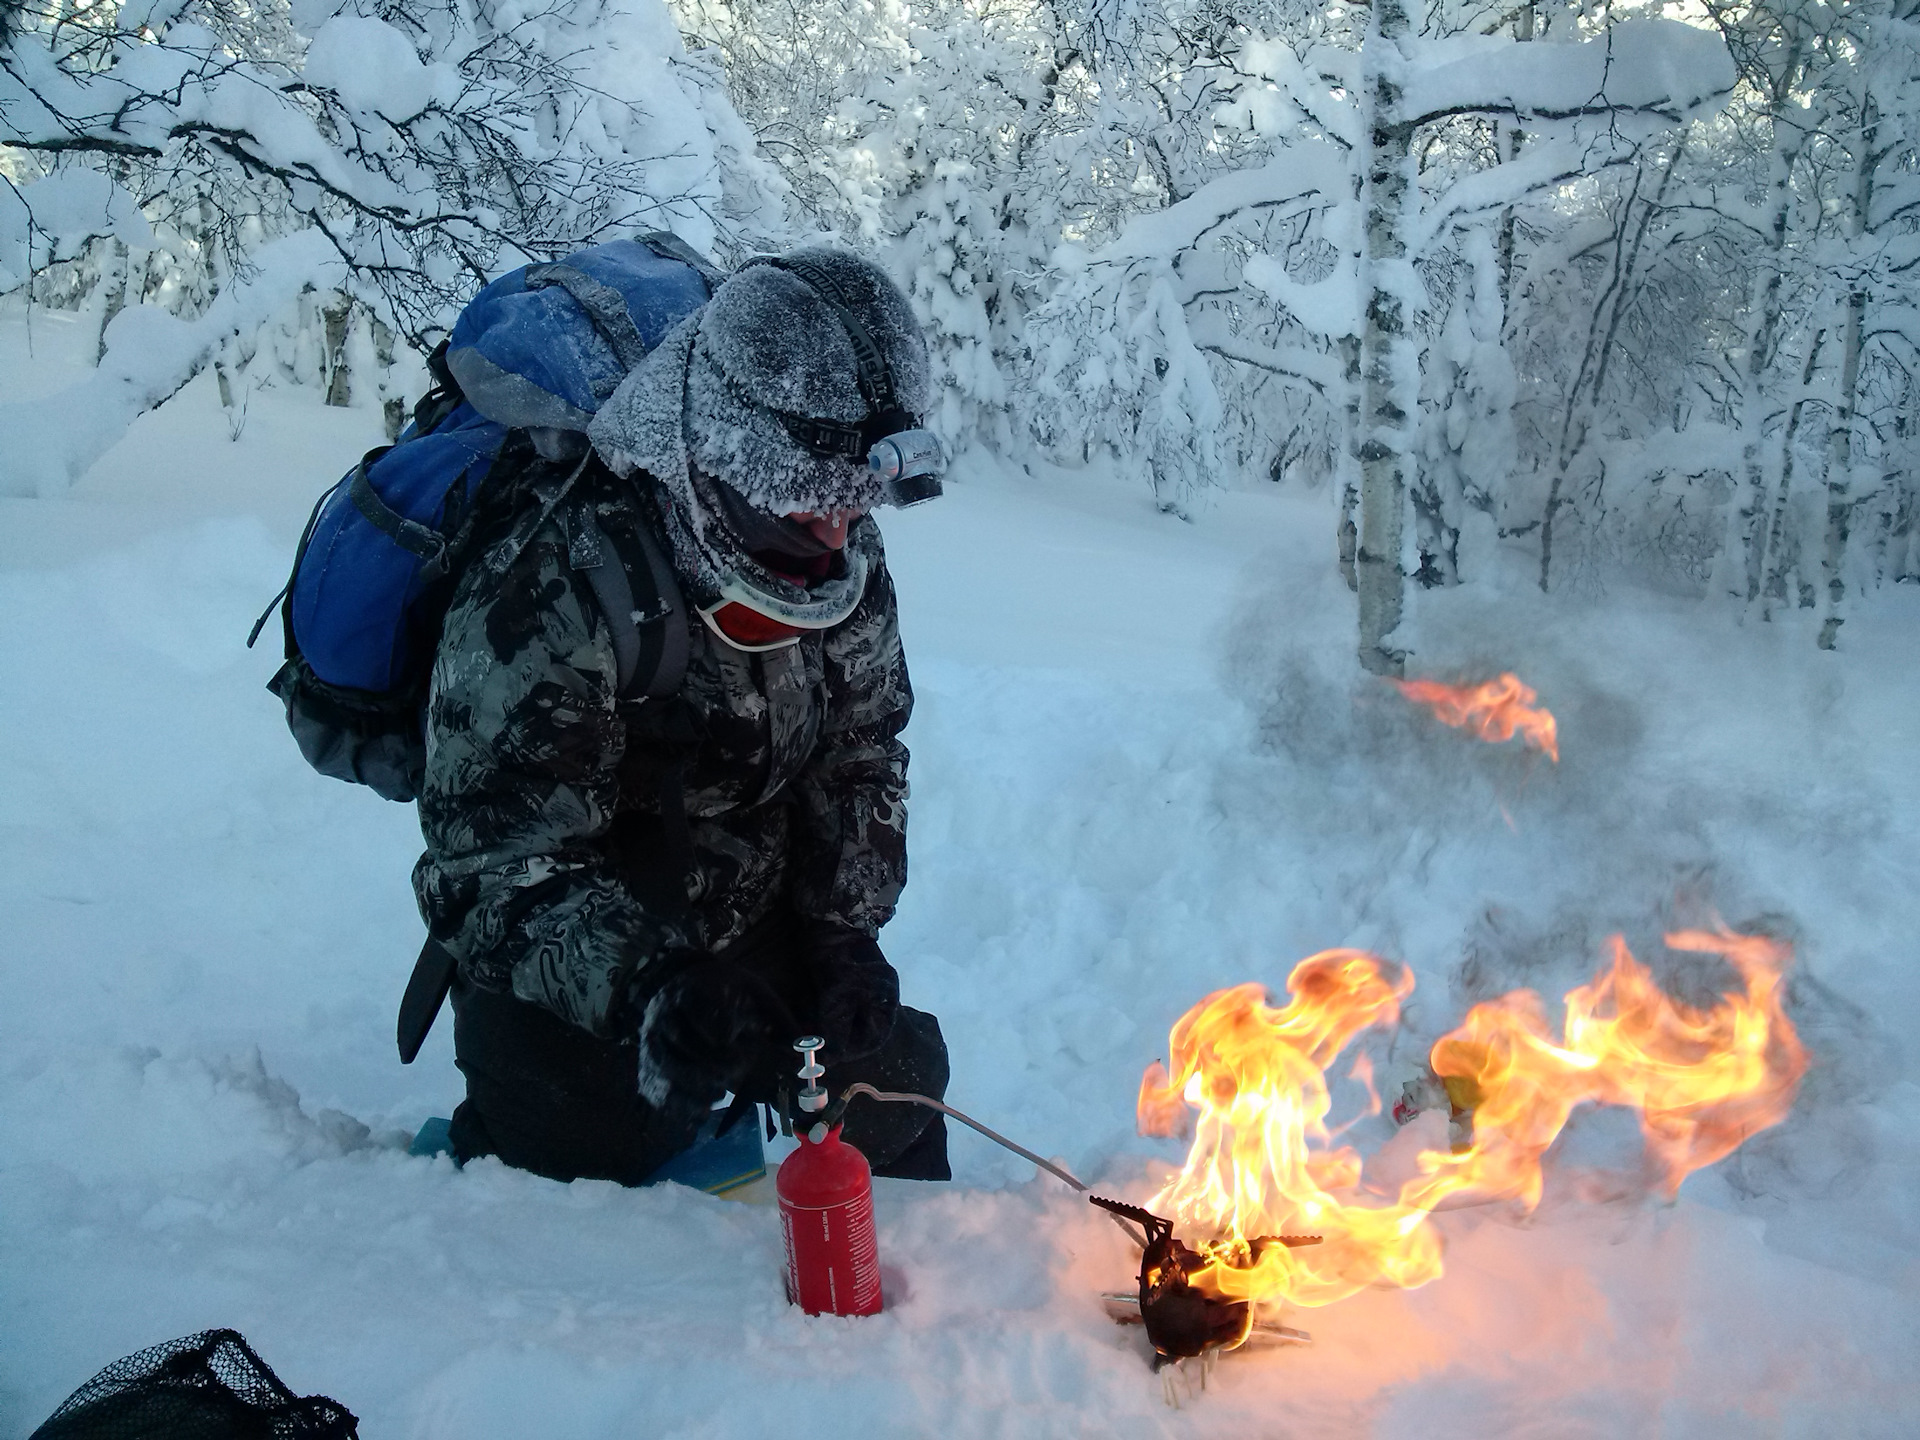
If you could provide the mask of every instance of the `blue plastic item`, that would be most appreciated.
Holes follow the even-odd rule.
[[[763,1178],[767,1175],[757,1109],[740,1119],[724,1136],[714,1134],[724,1112],[716,1110],[704,1124],[693,1145],[654,1172],[647,1184],[677,1183],[725,1197]]]
[[[410,1144],[408,1150],[409,1155],[417,1157],[451,1156],[450,1119],[446,1117],[430,1117],[422,1125]]]
[[[705,303],[714,271],[673,237],[656,235],[637,241],[617,241],[579,252],[558,263],[523,267],[487,285],[462,312],[448,341],[447,363],[467,399],[487,416],[517,426],[582,430],[625,375],[682,318]]]

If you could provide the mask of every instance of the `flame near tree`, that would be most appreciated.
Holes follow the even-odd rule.
[[[1536,692],[1510,672],[1478,685],[1449,685],[1429,680],[1391,681],[1408,700],[1426,706],[1442,724],[1464,729],[1490,743],[1504,742],[1519,733],[1524,743],[1547,754],[1557,764],[1559,759],[1556,719],[1549,710],[1536,704]]]
[[[1433,1071],[1472,1102],[1472,1141],[1453,1153],[1428,1151],[1390,1203],[1365,1203],[1358,1193],[1362,1160],[1352,1148],[1332,1146],[1326,1069],[1352,1038],[1373,1025],[1393,1025],[1414,984],[1410,972],[1358,950],[1328,951],[1301,961],[1288,978],[1289,1004],[1273,1009],[1262,986],[1249,983],[1209,995],[1171,1031],[1171,1067],[1155,1063],[1142,1079],[1139,1124],[1143,1134],[1181,1134],[1197,1109],[1194,1140],[1185,1166],[1148,1205],[1203,1241],[1216,1263],[1193,1282],[1226,1298],[1325,1305],[1376,1283],[1415,1288],[1441,1275],[1441,1244],[1428,1216],[1445,1202],[1511,1200],[1531,1209],[1542,1195],[1542,1157],[1578,1105],[1591,1101],[1638,1109],[1657,1186],[1671,1196],[1686,1175],[1727,1155],[1747,1137],[1785,1118],[1808,1061],[1782,1006],[1787,945],[1721,930],[1672,933],[1670,948],[1722,956],[1740,976],[1744,989],[1703,1010],[1667,997],[1618,936],[1611,941],[1612,964],[1591,983],[1568,992],[1563,1037],[1551,1037],[1540,997],[1520,990],[1478,1006],[1430,1052]],[[1321,1234],[1322,1245],[1298,1249],[1257,1243],[1261,1238],[1303,1231]]]

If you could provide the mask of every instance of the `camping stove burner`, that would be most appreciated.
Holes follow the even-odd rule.
[[[1241,1347],[1255,1332],[1288,1343],[1311,1343],[1309,1333],[1254,1318],[1250,1302],[1220,1299],[1191,1284],[1188,1278],[1217,1262],[1185,1245],[1173,1235],[1173,1222],[1141,1208],[1089,1194],[1090,1203],[1141,1225],[1148,1238],[1141,1260],[1137,1295],[1111,1294],[1102,1297],[1110,1315],[1121,1323],[1142,1323],[1155,1352],[1154,1370],[1195,1357],[1207,1363],[1220,1352]],[[1254,1259],[1269,1245],[1301,1246],[1321,1243],[1320,1236],[1274,1236],[1253,1241]]]

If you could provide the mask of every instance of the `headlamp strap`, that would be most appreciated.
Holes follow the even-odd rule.
[[[885,436],[916,426],[917,420],[900,405],[889,365],[867,327],[856,316],[843,289],[827,270],[808,260],[765,255],[747,263],[769,265],[794,275],[837,315],[851,345],[856,363],[856,382],[869,413],[862,424],[799,416],[781,411],[773,411],[796,440],[817,455],[842,456],[856,464],[864,460],[872,446]]]
[[[838,455],[856,463],[864,458],[868,447],[863,443],[865,432],[863,427],[848,424],[793,415],[782,411],[774,411],[790,434],[805,447],[817,454],[825,456]]]
[[[847,334],[855,356],[857,384],[872,416],[876,418],[899,409],[891,374],[880,348],[853,311],[843,290],[826,270],[808,260],[783,257],[764,257],[749,263],[769,265],[795,275],[835,312]]]

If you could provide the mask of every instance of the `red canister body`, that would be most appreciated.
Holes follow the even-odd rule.
[[[810,1314],[870,1315],[883,1308],[873,1211],[870,1166],[860,1151],[840,1140],[840,1127],[834,1126],[817,1142],[803,1135],[800,1146],[780,1166],[776,1183],[786,1248],[788,1297]]]

